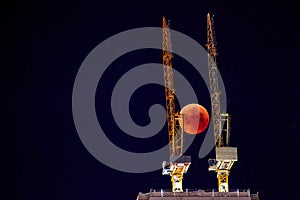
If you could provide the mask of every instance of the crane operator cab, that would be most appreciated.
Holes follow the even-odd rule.
[[[162,175],[170,175],[171,171],[170,167],[170,163],[166,161],[163,161],[162,166]]]
[[[209,171],[215,171],[217,166],[217,162],[216,159],[209,159],[208,161]]]

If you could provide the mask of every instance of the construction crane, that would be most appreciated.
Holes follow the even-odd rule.
[[[170,158],[169,162],[163,160],[162,167],[162,175],[171,175],[172,189],[173,192],[183,192],[182,185],[183,174],[187,172],[189,167],[191,163],[191,156],[183,156],[183,128],[184,127],[180,128],[180,123],[184,124],[183,123],[183,118],[180,112],[176,112],[175,105],[175,92],[173,79],[172,64],[172,56],[173,58],[170,36],[170,26],[167,22],[164,16],[162,22],[163,30],[162,38],[163,64],[164,79],[166,102],[166,114],[168,131],[168,135],[170,150]]]
[[[220,102],[220,95],[221,93],[219,89],[218,78],[218,72],[216,59],[217,55],[216,41],[214,27],[214,22],[212,18],[208,12],[207,19],[207,42],[208,58],[208,62],[210,85],[210,90],[212,109],[212,118],[214,130],[215,146],[216,159],[209,159],[209,166],[208,170],[213,171],[217,173],[218,185],[218,192],[229,192],[228,179],[230,171],[234,163],[238,160],[237,155],[237,147],[229,147],[230,127],[230,115],[227,113],[221,113]],[[225,142],[223,141],[225,137]]]

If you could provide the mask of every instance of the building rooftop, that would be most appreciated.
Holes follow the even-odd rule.
[[[150,192],[146,193],[142,193],[140,192],[137,197],[137,200],[191,200],[213,200],[211,199],[218,200],[259,200],[258,194],[251,194],[249,188],[248,190],[242,189],[231,190],[230,192],[219,192],[212,189],[213,190],[194,190],[186,189],[184,192],[180,193],[175,193],[170,190],[158,189],[159,190],[151,189]]]

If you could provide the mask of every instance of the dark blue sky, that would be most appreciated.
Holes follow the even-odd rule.
[[[72,88],[78,70],[83,60],[94,47],[107,38],[122,31],[134,28],[151,26],[160,27],[163,14],[171,20],[171,28],[186,34],[204,46],[206,42],[206,16],[208,11],[215,14],[215,27],[218,44],[218,65],[224,81],[228,99],[228,111],[232,116],[232,145],[238,147],[239,161],[234,165],[230,177],[230,188],[251,188],[253,192],[259,191],[262,200],[287,199],[295,195],[289,192],[299,190],[299,174],[297,173],[299,137],[299,118],[297,114],[299,98],[299,73],[297,59],[300,16],[297,7],[286,2],[278,3],[262,1],[212,1],[183,2],[178,3],[167,1],[160,3],[150,1],[126,2],[121,3],[112,1],[103,2],[31,1],[27,2],[21,1],[1,6],[1,31],[4,51],[2,55],[2,73],[1,85],[3,89],[3,122],[1,134],[3,138],[2,174],[8,177],[2,180],[8,188],[4,194],[7,199],[50,199],[82,200],[103,199],[121,194],[126,199],[135,199],[139,191],[147,192],[151,188],[171,188],[169,178],[161,175],[161,170],[145,174],[127,174],[106,167],[89,154],[79,139],[72,119]],[[207,171],[207,159],[198,160],[197,151],[204,135],[199,135],[188,152],[193,158],[190,170],[184,179],[184,188],[197,188],[208,189],[217,187],[216,175]],[[108,113],[104,125],[119,133],[109,137],[113,142],[126,149],[138,152],[143,151],[153,144],[160,146],[165,143],[163,133],[146,141],[141,141],[122,135],[111,119],[109,110],[100,107],[109,103],[109,93],[105,96],[98,90],[96,108]],[[120,58],[112,65],[103,80],[109,92],[115,83],[109,77],[120,77],[122,73],[138,64],[156,61],[161,62],[161,52],[154,50],[133,52]],[[164,103],[163,87],[149,85],[137,91],[131,100],[138,106],[130,111],[136,123],[145,124],[149,120],[144,113],[152,103]],[[190,75],[193,71],[179,66],[188,65],[183,59],[174,58],[174,67],[191,78],[196,88],[198,78]],[[209,97],[202,99],[204,106],[209,108]],[[124,66],[123,71],[117,69],[120,63]]]

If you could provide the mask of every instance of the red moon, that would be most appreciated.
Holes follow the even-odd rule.
[[[184,126],[184,130],[186,133],[193,134],[198,134],[203,132],[207,127],[209,123],[209,115],[206,109],[202,106],[198,104],[188,104],[179,112],[184,115],[183,116]],[[181,128],[182,127],[182,123],[180,123]]]

